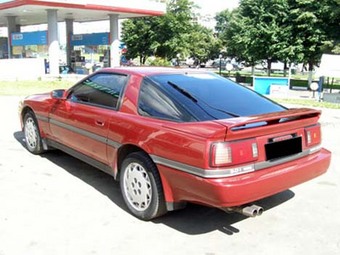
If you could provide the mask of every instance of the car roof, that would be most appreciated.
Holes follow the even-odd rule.
[[[104,68],[99,70],[99,72],[104,72],[121,73],[133,75],[148,76],[152,75],[165,74],[177,74],[198,73],[208,73],[207,71],[203,71],[195,69],[168,67],[115,67],[113,68]]]

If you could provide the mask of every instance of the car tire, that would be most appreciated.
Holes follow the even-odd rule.
[[[120,176],[120,186],[123,198],[128,208],[133,215],[138,218],[146,221],[160,216],[166,213],[166,209],[163,190],[159,174],[156,166],[152,160],[144,152],[134,152],[126,157],[122,164]]]
[[[36,154],[41,154],[44,150],[43,151],[42,141],[37,120],[33,112],[29,112],[25,114],[24,119],[24,129],[23,127],[24,132],[26,147],[31,153]]]

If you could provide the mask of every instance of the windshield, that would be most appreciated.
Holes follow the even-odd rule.
[[[152,81],[169,95],[173,95],[176,101],[178,102],[194,115],[196,119],[201,120],[222,119],[240,116],[246,116],[281,111],[287,109],[282,106],[245,87],[234,82],[212,73],[190,73],[188,74],[173,74],[155,75],[149,77]]]

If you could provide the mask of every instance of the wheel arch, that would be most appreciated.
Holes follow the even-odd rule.
[[[152,160],[148,153],[140,147],[132,144],[126,144],[119,147],[119,148],[117,152],[117,157],[115,173],[114,178],[117,180],[119,180],[120,170],[123,162],[126,157],[130,154],[136,152],[142,152],[146,155]]]
[[[31,107],[27,106],[26,106],[21,109],[20,115],[21,128],[25,135],[26,146],[31,153],[36,154],[40,154],[49,149],[43,138],[43,134],[39,126],[39,122],[35,113]],[[29,118],[33,119],[33,120],[37,134],[36,133],[37,138],[36,143],[38,145],[34,145],[34,147],[29,148],[26,135],[26,127],[25,129],[26,124],[26,116],[28,116],[27,118]]]
[[[21,127],[23,128],[24,119],[26,114],[29,112],[30,112],[35,115],[35,114],[32,108],[28,106],[24,106],[21,110],[20,115]]]
[[[136,152],[143,152],[155,165],[158,173],[160,177],[160,179],[162,186],[165,202],[166,202],[167,210],[170,211],[183,208],[185,206],[178,206],[172,202],[174,201],[173,197],[173,192],[172,188],[169,183],[161,172],[159,168],[147,151],[140,147],[132,144],[127,144],[122,146],[118,149],[117,156],[117,161],[115,173],[114,178],[117,180],[121,179],[120,178],[120,170],[123,162],[126,157],[130,154]]]

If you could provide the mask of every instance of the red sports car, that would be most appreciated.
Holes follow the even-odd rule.
[[[195,70],[157,68],[110,68],[101,70],[85,78],[67,90],[55,90],[50,93],[29,96],[23,101],[21,109],[21,118],[27,149],[34,154],[42,153],[50,148],[59,149],[104,171],[120,181],[121,192],[127,206],[133,215],[144,220],[149,220],[162,215],[168,211],[182,208],[189,202],[220,208],[226,211],[237,211],[249,216],[262,214],[262,208],[251,203],[257,200],[275,194],[327,172],[331,158],[331,152],[321,147],[320,111],[312,109],[288,109],[249,89],[212,73]]]

